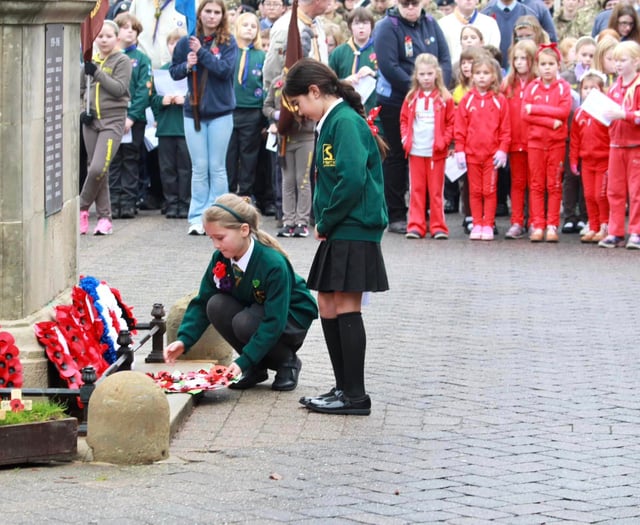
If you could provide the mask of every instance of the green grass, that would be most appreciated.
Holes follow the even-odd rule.
[[[6,411],[6,418],[0,421],[0,426],[34,422],[40,422],[66,418],[66,406],[50,401],[34,401],[32,410],[24,410],[20,412],[16,412]]]

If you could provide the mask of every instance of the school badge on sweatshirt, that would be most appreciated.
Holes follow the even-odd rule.
[[[322,163],[323,167],[335,167],[336,163],[335,162],[335,157],[334,157],[332,144],[322,144]]]

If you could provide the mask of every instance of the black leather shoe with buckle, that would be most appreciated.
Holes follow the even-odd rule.
[[[323,399],[316,399],[312,400],[307,404],[307,408],[315,412],[330,414],[347,415],[369,415],[371,411],[371,401],[368,395],[365,394],[362,398],[354,399],[346,398],[343,392],[336,392],[336,395]]]

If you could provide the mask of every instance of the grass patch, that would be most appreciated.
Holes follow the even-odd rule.
[[[0,426],[7,425],[47,421],[61,419],[68,417],[66,413],[66,406],[52,401],[33,401],[32,410],[24,410],[20,412],[12,412],[8,410],[5,413],[5,419],[0,419]]]

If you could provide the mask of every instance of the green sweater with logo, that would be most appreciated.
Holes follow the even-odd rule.
[[[264,100],[263,81],[263,67],[266,53],[261,50],[257,50],[253,48],[247,49],[246,58],[246,75],[242,84],[239,80],[239,69],[242,58],[243,51],[240,47],[238,51],[234,73],[234,89],[237,108],[249,108],[262,109]]]
[[[356,240],[380,242],[388,220],[384,191],[383,173],[380,153],[374,137],[366,121],[343,100],[330,111],[322,125],[316,147],[316,165],[317,173],[313,204],[317,230],[331,240]]]
[[[237,286],[233,277],[231,261],[223,256],[219,251],[215,251],[209,264],[202,278],[197,296],[193,298],[188,306],[177,334],[177,339],[184,343],[186,352],[197,342],[210,324],[206,312],[207,303],[212,296],[221,293],[228,293],[246,307],[255,303],[264,305],[264,316],[257,330],[243,349],[242,354],[234,361],[244,371],[251,366],[258,364],[274,346],[283,333],[290,316],[304,328],[308,328],[318,315],[317,305],[304,280],[295,273],[288,259],[275,249],[262,244],[254,239],[254,247],[247,268]],[[219,261],[225,266],[225,275],[231,282],[230,292],[221,290],[215,282],[213,271]]]

